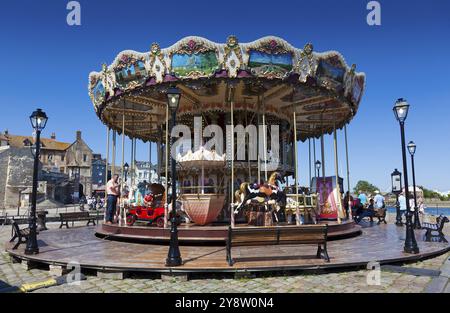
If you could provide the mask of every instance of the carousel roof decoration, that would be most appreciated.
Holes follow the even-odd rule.
[[[190,150],[183,156],[179,153],[177,156],[177,162],[183,167],[195,167],[199,168],[203,166],[207,168],[218,167],[224,167],[226,160],[226,154],[220,155],[216,151],[212,150],[212,151],[207,149],[202,146],[197,151],[193,152]]]
[[[296,115],[298,139],[303,140],[312,137],[317,137],[324,133],[331,133],[335,127],[340,128],[350,121],[357,112],[365,86],[365,74],[356,72],[356,65],[348,66],[341,54],[335,51],[315,52],[312,44],[308,43],[301,49],[294,47],[281,38],[270,36],[248,43],[239,43],[237,36],[229,36],[225,43],[216,43],[201,37],[190,36],[182,39],[168,48],[161,48],[158,43],[152,43],[148,52],[122,51],[108,67],[105,63],[99,72],[91,72],[89,76],[89,93],[96,113],[102,122],[121,133],[122,129],[122,115],[125,114],[125,135],[148,141],[157,141],[161,134],[161,125],[165,124],[166,102],[165,92],[171,86],[176,85],[183,93],[177,118],[182,120],[203,112],[229,112],[228,93],[231,83],[234,87],[234,111],[259,112],[264,108],[267,119],[280,124],[286,120],[292,126],[294,111]]]

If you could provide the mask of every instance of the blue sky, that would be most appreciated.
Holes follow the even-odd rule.
[[[64,141],[73,141],[77,129],[82,130],[84,139],[96,151],[105,153],[105,128],[95,115],[87,90],[89,71],[100,70],[102,62],[110,63],[121,50],[148,51],[150,44],[155,41],[165,48],[187,35],[198,35],[222,43],[229,34],[236,34],[241,42],[252,41],[266,35],[277,35],[299,48],[312,41],[316,51],[336,50],[341,52],[349,64],[354,63],[367,74],[367,87],[357,115],[348,128],[352,185],[359,179],[369,180],[384,190],[390,187],[390,174],[395,167],[401,169],[401,158],[399,128],[392,113],[392,106],[397,98],[404,97],[412,104],[406,127],[407,141],[414,140],[418,146],[416,154],[416,179],[418,184],[442,190],[450,190],[450,121],[450,78],[450,40],[450,0],[412,1],[381,1],[382,26],[369,27],[366,22],[366,0],[320,1],[195,1],[149,1],[87,0],[81,1],[81,27],[71,27],[66,24],[66,0],[41,1],[17,0],[2,2],[0,6],[0,55],[2,69],[0,77],[0,130],[6,129],[15,134],[31,134],[28,115],[37,107],[43,108],[50,117],[44,136],[56,131],[57,138]],[[307,184],[307,143],[299,147],[301,183]],[[327,175],[333,174],[332,137],[326,136]],[[345,176],[345,162],[343,133],[339,132],[340,174]],[[140,145],[137,152],[140,159],[147,159],[148,146]]]

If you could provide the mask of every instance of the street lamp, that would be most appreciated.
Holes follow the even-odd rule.
[[[124,164],[124,176],[125,182],[127,181],[127,177],[129,169],[129,166],[127,162]]]
[[[317,172],[317,177],[320,177],[320,173],[321,163],[318,159],[315,163],[315,165]]]
[[[36,228],[37,230],[36,219],[36,201],[37,197],[38,177],[39,156],[40,152],[40,136],[41,132],[45,127],[48,119],[46,113],[40,109],[35,110],[30,117],[29,117],[33,128],[36,134],[36,139],[34,153],[33,179],[32,188],[31,208],[30,212],[29,221],[30,236],[26,243],[25,254],[29,255],[32,254],[38,254],[39,250],[37,242],[37,235]]]
[[[176,160],[174,159],[175,151],[171,155],[171,170],[172,192],[172,205],[171,218],[170,245],[168,256],[166,260],[166,266],[178,266],[182,264],[182,260],[179,248],[176,212]],[[181,93],[179,89],[175,87],[171,87],[167,92],[168,107],[170,111],[172,116],[171,121],[170,133],[171,133],[176,122],[176,114],[180,103]],[[171,148],[173,148],[175,140],[171,135]]]
[[[410,154],[411,156],[412,172],[413,180],[413,185],[414,205],[414,222],[413,224],[415,229],[421,229],[421,224],[420,224],[418,208],[417,203],[416,189],[415,176],[415,172],[414,155],[416,150],[416,146],[414,142],[410,141],[407,146]]]
[[[395,204],[396,210],[396,225],[399,226],[403,226],[401,212],[400,213],[399,195],[402,191],[401,173],[400,173],[396,168],[393,173],[391,173],[392,193],[396,194],[396,206]]]
[[[405,196],[407,212],[406,213],[406,235],[404,248],[404,252],[409,253],[419,253],[419,249],[415,237],[414,230],[412,222],[412,214],[409,203],[408,181],[407,168],[407,164],[406,157],[404,124],[408,113],[409,108],[409,104],[402,98],[397,100],[393,109],[395,116],[398,121],[400,125],[401,134],[402,156],[403,166],[404,180],[404,184],[406,189]]]

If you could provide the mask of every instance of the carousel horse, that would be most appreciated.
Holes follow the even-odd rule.
[[[282,210],[286,205],[286,195],[282,189],[281,185],[284,181],[283,177],[277,172],[274,172],[270,177],[267,183],[258,185],[252,185],[246,182],[242,183],[239,190],[235,194],[235,199],[238,204],[234,213],[238,214],[242,207],[247,205],[254,201],[262,205],[269,204],[267,203],[274,202],[276,205],[276,212],[274,212],[275,218],[278,222],[282,220],[284,215]]]

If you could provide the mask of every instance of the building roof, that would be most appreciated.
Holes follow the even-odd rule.
[[[41,140],[42,144],[41,149],[46,150],[50,150],[65,151],[71,144],[69,143],[56,141],[55,139],[45,138],[41,138]],[[28,140],[32,143],[34,143],[34,139],[32,136],[28,136],[10,135],[8,133],[7,137],[9,145],[13,147],[24,147],[24,141]]]

